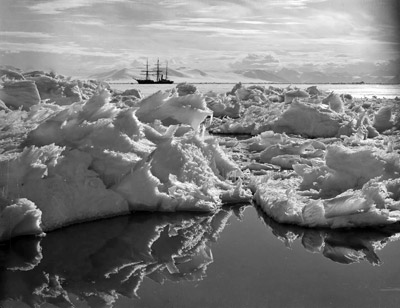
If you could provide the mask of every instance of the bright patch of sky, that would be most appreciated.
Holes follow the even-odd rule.
[[[217,69],[222,70],[253,68],[276,70],[284,67],[301,69],[310,64],[317,68],[327,70],[345,69],[345,65],[372,67],[376,64],[397,60],[400,56],[400,42],[399,35],[400,5],[398,0],[191,0],[37,0],[0,0],[0,64],[11,65],[24,69],[51,69],[61,73],[73,76],[92,73],[102,69],[120,68],[144,63],[147,57],[149,61],[168,60],[172,64],[208,71]]]

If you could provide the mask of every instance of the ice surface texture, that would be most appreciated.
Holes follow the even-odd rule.
[[[22,115],[22,111],[3,112],[4,119],[12,116],[15,112],[17,121],[4,126],[5,130],[22,137],[24,149],[15,148],[2,154],[0,162],[2,201],[1,215],[3,220],[10,223],[2,223],[0,239],[6,239],[17,235],[41,233],[74,223],[129,213],[133,211],[215,211],[224,203],[232,203],[251,199],[251,193],[243,188],[241,181],[236,182],[228,180],[232,175],[236,178],[241,172],[239,167],[223,152],[212,138],[204,138],[199,135],[199,124],[211,114],[202,95],[190,94],[179,97],[175,94],[158,92],[140,101],[136,107],[125,106],[121,108],[110,102],[111,96],[108,90],[100,86],[88,100],[82,100],[66,105],[40,103]],[[50,89],[57,88],[57,82],[48,76],[32,77],[43,93],[57,93]]]
[[[111,94],[107,84],[69,80],[61,76],[45,75],[39,72],[4,81],[2,91],[4,107],[0,112],[1,144],[0,161],[1,219],[8,222],[1,225],[1,240],[18,235],[52,230],[73,223],[124,214],[134,211],[216,211],[222,204],[248,201],[253,196],[247,188],[250,177],[255,200],[267,214],[279,221],[309,226],[346,227],[385,224],[398,221],[399,181],[398,137],[399,119],[399,110],[395,102],[353,100],[351,96],[323,93],[312,87],[304,91],[299,89],[236,85],[229,93],[203,95],[192,85],[182,85],[165,93],[160,91],[144,98],[135,91]],[[222,148],[216,139],[205,135],[207,117],[214,117],[210,131],[221,133],[244,133],[258,136],[239,143],[242,148],[235,150],[235,143],[229,148],[227,143]],[[231,157],[246,157],[255,158],[246,165]],[[268,177],[251,177],[257,174],[268,174]],[[277,171],[286,169],[289,173]],[[240,153],[244,148],[248,153]]]
[[[295,164],[293,168],[300,177],[282,178],[266,177],[262,179],[256,179],[256,186],[255,200],[267,214],[279,222],[296,224],[311,227],[360,227],[390,224],[400,220],[400,202],[399,198],[400,182],[399,174],[400,170],[400,156],[396,153],[387,153],[369,148],[356,151],[349,150],[342,146],[328,146],[325,158],[325,162],[313,165]]]

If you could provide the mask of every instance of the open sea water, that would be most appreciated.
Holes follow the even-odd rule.
[[[350,94],[354,97],[359,98],[371,98],[374,96],[381,98],[388,98],[392,99],[396,97],[400,97],[400,84],[315,84],[320,90],[327,91],[333,91],[339,94]],[[160,90],[164,91],[176,87],[177,84],[132,84],[126,83],[122,84],[111,84],[112,88],[120,90],[132,89],[132,88],[140,90],[143,95],[147,96]],[[231,90],[235,84],[233,83],[191,83],[196,86],[200,92],[205,93],[212,91],[219,93],[224,93]],[[258,84],[266,87],[270,86],[284,88],[290,86],[289,84],[269,84]],[[290,85],[305,89],[312,84],[292,84]],[[253,84],[242,83],[245,87]]]

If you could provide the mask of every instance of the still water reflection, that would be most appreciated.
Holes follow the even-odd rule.
[[[225,208],[212,215],[196,215],[188,213],[154,214],[143,213],[74,226],[50,233],[45,238],[25,237],[0,245],[0,306],[11,307],[236,307],[398,307],[400,303],[400,242],[396,242],[400,235],[400,227],[351,231],[313,230],[279,224],[262,215],[252,205],[232,208]]]

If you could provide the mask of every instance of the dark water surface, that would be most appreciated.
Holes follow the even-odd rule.
[[[0,306],[5,307],[95,307],[400,307],[400,258],[399,225],[386,229],[365,229],[354,231],[313,230],[278,224],[259,214],[256,208],[249,206],[225,208],[214,215],[200,215],[183,213],[161,214],[137,214],[73,226],[49,233],[43,238],[25,237],[0,245]]]

